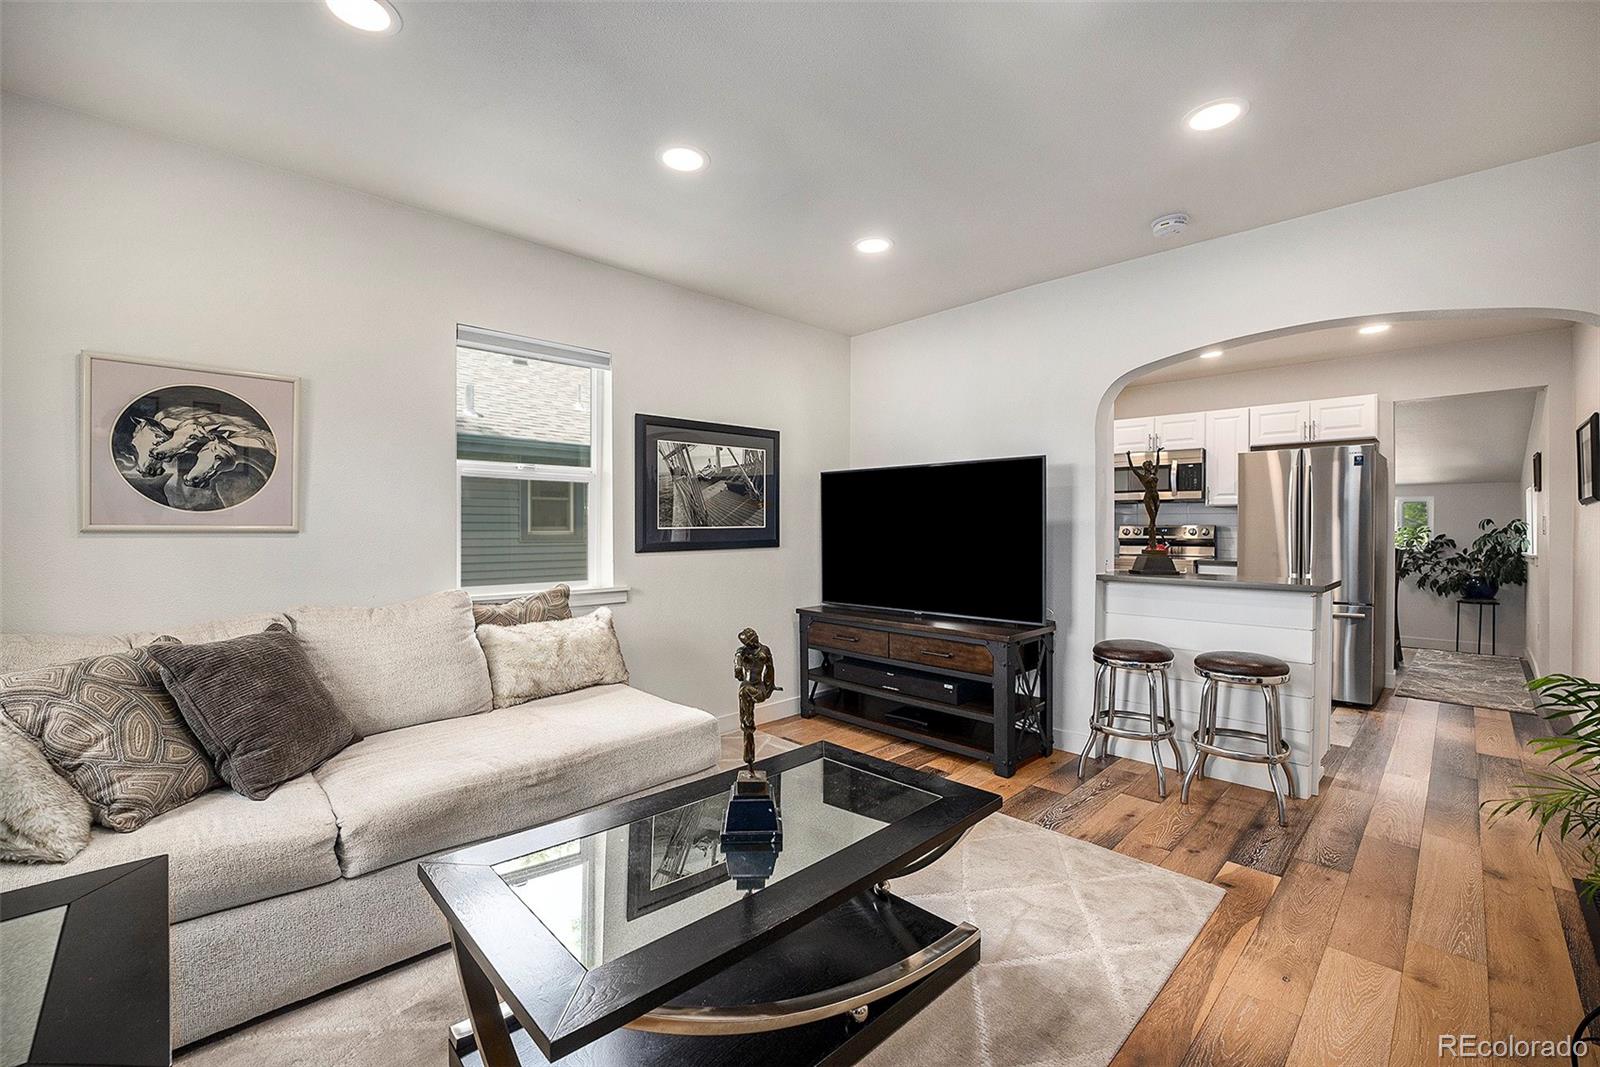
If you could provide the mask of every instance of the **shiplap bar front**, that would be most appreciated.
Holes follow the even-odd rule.
[[[1172,648],[1175,658],[1171,671],[1172,698],[1178,738],[1186,759],[1194,758],[1190,738],[1197,725],[1201,684],[1193,669],[1194,656],[1207,651],[1234,650],[1267,654],[1290,663],[1291,679],[1280,690],[1284,740],[1289,744],[1300,797],[1317,794],[1329,743],[1332,712],[1332,590],[1299,586],[1271,588],[1220,581],[1144,582],[1138,577],[1101,575],[1099,583],[1098,639],[1139,639],[1157,641]],[[1260,692],[1252,688],[1223,688],[1217,725],[1263,731],[1264,713]],[[1207,763],[1207,776],[1269,790],[1264,767],[1214,758]],[[1119,685],[1118,706],[1143,711],[1149,703],[1141,675]],[[1078,752],[1087,738],[1086,712],[1064,723],[1068,748]],[[1125,740],[1113,743],[1117,756],[1151,762],[1150,746]]]

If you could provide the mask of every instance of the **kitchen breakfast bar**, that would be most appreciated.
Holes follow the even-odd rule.
[[[1226,650],[1263,654],[1288,662],[1290,678],[1279,690],[1283,740],[1289,745],[1297,797],[1316,795],[1330,738],[1333,683],[1334,593],[1340,582],[1242,581],[1227,576],[1098,574],[1098,639],[1156,641],[1175,653],[1170,673],[1172,707],[1178,741],[1188,762],[1195,756],[1191,739],[1198,722],[1202,683],[1192,664],[1197,654]],[[1263,718],[1261,695],[1253,691],[1224,688],[1218,708],[1217,726],[1261,731]],[[1206,776],[1262,789],[1269,788],[1265,767],[1214,758],[1205,767]],[[1129,678],[1116,695],[1117,707],[1144,712],[1149,708],[1144,680]],[[1087,738],[1087,715],[1077,714],[1066,723],[1068,747],[1078,752]],[[1112,748],[1113,754],[1150,763],[1152,756],[1149,744],[1123,740]],[[1163,757],[1170,762],[1171,750],[1163,745]]]

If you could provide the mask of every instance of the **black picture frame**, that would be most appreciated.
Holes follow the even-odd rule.
[[[728,880],[729,876],[725,859],[720,858],[720,843],[717,847],[718,859],[702,869],[688,872],[662,885],[653,885],[652,852],[657,824],[667,820],[685,821],[720,835],[731,793],[722,793],[667,811],[658,813],[630,824],[628,828],[628,871],[625,915],[629,921]],[[774,777],[770,783],[775,803],[781,808],[781,779]]]
[[[1532,487],[1535,492],[1542,492],[1542,452],[1534,452],[1532,462]]]
[[[635,551],[644,552],[779,547],[780,509],[779,431],[640,413],[635,416]],[[675,446],[675,457],[661,450],[664,443]],[[662,473],[672,479],[663,495]],[[759,474],[753,468],[755,452],[759,452]],[[712,477],[696,476],[702,471],[715,471]],[[759,526],[749,521],[753,516],[762,520]]]
[[[1595,412],[1579,425],[1576,432],[1577,458],[1577,488],[1579,503],[1584,505],[1600,502],[1600,486],[1597,486],[1596,475],[1600,468],[1600,412]]]

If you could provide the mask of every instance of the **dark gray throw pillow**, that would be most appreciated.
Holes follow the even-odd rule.
[[[360,737],[317,676],[293,634],[279,623],[262,632],[217,642],[152,646],[148,650],[186,723],[214,762],[220,777],[239,793],[255,801],[267,798],[277,786],[313,769]]]

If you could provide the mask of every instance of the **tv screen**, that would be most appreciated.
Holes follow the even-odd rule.
[[[827,603],[994,620],[1037,622],[1044,621],[1044,460],[1043,456],[822,473],[822,597]]]

